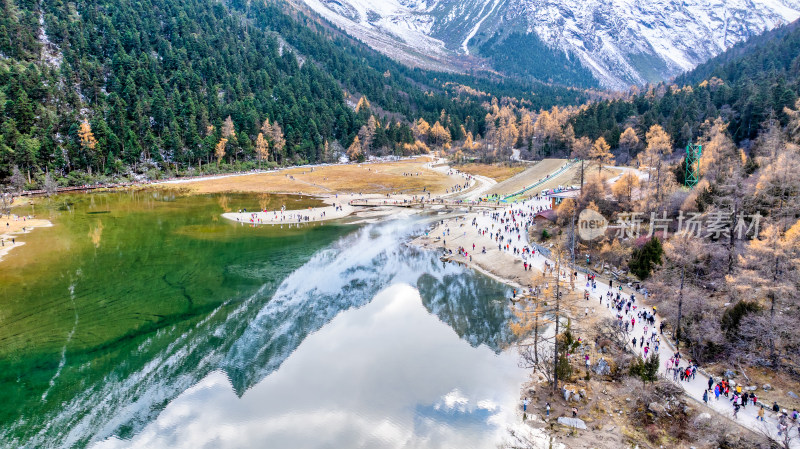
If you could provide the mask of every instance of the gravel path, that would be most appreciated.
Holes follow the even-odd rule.
[[[776,415],[769,408],[765,408],[766,421],[762,422],[757,419],[758,407],[751,404],[740,409],[737,419],[733,417],[733,406],[729,399],[721,395],[719,400],[714,400],[713,391],[709,393],[709,405],[703,404],[702,397],[708,385],[709,376],[698,370],[695,379],[688,381],[673,381],[672,374],[667,375],[667,361],[674,353],[674,348],[665,336],[662,335],[659,354],[660,364],[659,375],[679,385],[687,395],[699,403],[699,411],[716,412],[718,416],[740,425],[759,434],[768,435],[775,440],[779,440]],[[469,232],[459,230],[456,237],[463,241],[452,240],[453,244],[471,248],[471,244],[475,243],[477,248],[488,247],[493,252],[498,252],[497,243],[487,235],[482,237],[476,230],[488,228],[495,232],[504,226],[491,219],[489,214],[477,213],[468,215],[466,222],[471,223],[473,217],[477,220],[477,227],[469,225]],[[616,319],[616,309],[609,305],[605,295],[611,290],[615,296],[619,290],[617,283],[612,290],[606,280],[596,279],[596,289],[585,287],[586,277],[579,273],[576,289],[581,292],[588,290],[590,295],[586,305],[609,318]],[[629,334],[629,338],[641,339],[644,333],[645,321],[636,317],[636,313],[643,308],[653,310],[642,303],[643,295],[635,293],[637,309],[628,313],[625,319],[637,318],[634,328]],[[505,209],[506,212],[529,213],[538,208],[548,208],[550,203],[546,197],[512,205]],[[546,261],[552,266],[555,262],[537,252],[535,256],[525,258],[503,250],[509,256],[513,257],[519,265],[525,260],[540,271],[544,270]],[[512,247],[521,248],[529,243],[526,231],[518,233],[514,232],[505,232],[501,234],[512,242]],[[790,448],[800,448],[800,436],[796,425],[790,429]],[[643,356],[643,350],[639,347],[634,348],[629,339],[629,349]],[[629,299],[632,292],[629,288],[623,288],[622,298]],[[655,329],[661,322],[661,318],[656,314]],[[682,366],[686,368],[687,362],[682,358]],[[648,333],[654,328],[650,326]],[[597,300],[602,297],[602,301]]]

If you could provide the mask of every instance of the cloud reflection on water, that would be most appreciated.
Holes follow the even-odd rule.
[[[380,292],[373,301],[363,307],[342,313],[321,329],[307,337],[292,355],[274,372],[249,389],[239,398],[223,372],[215,371],[171,402],[156,419],[131,441],[111,439],[99,444],[103,448],[129,447],[220,448],[261,447],[290,448],[369,448],[493,447],[506,431],[500,423],[513,422],[521,383],[525,374],[516,364],[516,355],[512,352],[497,354],[485,344],[475,348],[459,337],[453,329],[426,310],[416,289],[405,284],[395,284]]]

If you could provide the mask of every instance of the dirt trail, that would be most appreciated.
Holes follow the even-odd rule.
[[[517,192],[533,184],[542,180],[553,173],[557,171],[567,163],[567,159],[545,159],[538,162],[533,166],[507,180],[497,184],[488,191],[488,194],[492,194],[509,195]]]
[[[445,248],[454,250],[459,247],[467,248],[469,256],[454,255],[450,259],[488,272],[512,286],[526,288],[533,273],[522,271],[523,260],[528,262],[540,273],[545,267],[545,263],[555,265],[554,261],[537,252],[532,258],[514,255],[512,251],[498,248],[498,243],[487,235],[480,235],[478,229],[489,229],[494,233],[503,227],[492,221],[488,213],[476,212],[448,220],[434,228],[428,237],[418,239],[414,242],[423,246]],[[735,420],[733,416],[733,407],[729,399],[722,396],[717,401],[711,392],[708,405],[703,404],[702,397],[708,385],[709,377],[700,370],[691,381],[674,381],[672,374],[667,375],[666,368],[668,359],[674,354],[674,348],[665,336],[661,336],[661,346],[658,354],[660,361],[659,374],[682,388],[687,395],[698,403],[700,413],[707,412],[720,417],[754,432],[777,440],[777,420],[771,410],[767,410],[766,419],[763,423],[757,419],[758,407],[751,405],[741,408]],[[611,289],[607,280],[596,279],[596,288],[585,286],[585,274],[581,282],[576,282],[576,289],[581,293],[588,291],[590,296],[585,305],[595,316],[616,319],[616,311],[605,297],[610,290],[614,295],[621,290],[616,282]],[[637,318],[634,328],[629,334],[631,341],[635,336],[638,342],[642,338],[646,324],[636,316],[636,311],[644,309],[652,310],[643,295],[633,292],[626,285],[621,292],[623,298],[629,299],[631,294],[635,293],[638,309],[629,313],[624,319]],[[550,205],[546,197],[511,205],[504,210],[529,212]],[[529,245],[527,233],[514,234],[503,232],[503,236],[511,241],[511,249]],[[793,439],[790,448],[800,448],[800,436],[796,426],[789,432]],[[629,349],[643,357],[643,347],[633,347],[629,339]],[[661,317],[656,315],[655,329],[661,322]],[[471,225],[473,218],[477,223],[477,227]],[[682,367],[688,364],[683,360]],[[481,252],[485,246],[486,253]],[[503,210],[497,210],[501,215]]]

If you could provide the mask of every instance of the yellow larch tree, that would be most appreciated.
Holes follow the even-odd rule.
[[[473,136],[471,132],[467,132],[465,140],[462,146],[463,149],[470,152],[474,150],[474,148],[475,142],[474,144]]]
[[[640,165],[646,165],[650,173],[648,179],[648,194],[645,200],[645,206],[650,210],[655,205],[661,205],[662,179],[663,158],[672,153],[672,142],[670,137],[660,125],[656,124],[650,128],[646,134],[647,147],[644,152],[639,154]],[[655,176],[652,172],[655,167]],[[667,177],[670,180],[675,178]]]
[[[800,143],[800,99],[798,99],[795,104],[794,109],[784,108],[784,113],[789,117],[789,121],[786,130],[788,135],[791,140],[796,143]]]
[[[631,154],[639,145],[639,139],[634,129],[628,126],[620,136],[619,142],[619,146],[622,151],[624,151],[629,159]]]
[[[580,169],[580,186],[583,187],[585,176],[585,161],[590,158],[592,150],[592,142],[588,137],[584,136],[573,140],[571,150],[571,158],[580,160],[581,164]]]
[[[220,139],[215,148],[215,155],[217,158],[217,163],[220,164],[222,160],[225,155],[226,149],[226,145],[228,141],[229,140],[224,137]]]
[[[360,140],[358,136],[356,136],[347,151],[347,155],[350,161],[354,161],[358,159],[362,154],[362,148]]]
[[[634,173],[630,172],[626,172],[616,181],[612,187],[612,192],[620,203],[627,206],[631,203],[634,190],[638,188],[640,184],[639,177]]]
[[[727,124],[719,117],[712,122],[708,120],[704,123],[705,131],[702,139],[703,151],[699,164],[700,171],[701,175],[709,177],[711,181],[730,175],[731,171],[744,164],[741,159],[740,152],[736,147],[733,141],[727,133]]]
[[[420,118],[415,123],[413,127],[413,131],[416,139],[421,140],[427,140],[429,132],[431,128],[430,124],[422,118]]]
[[[528,139],[533,135],[534,123],[533,117],[530,113],[526,112],[522,116],[520,122],[520,133],[523,139]]]
[[[273,154],[275,161],[278,162],[278,157],[281,156],[281,161],[282,163],[283,150],[286,144],[282,128],[277,122],[274,122],[271,127],[270,134],[269,134],[272,146]]]
[[[268,160],[269,154],[269,146],[268,142],[265,138],[263,133],[259,133],[257,137],[255,146],[256,152],[259,162],[259,167],[262,161]]]
[[[371,149],[372,144],[378,125],[378,124],[374,116],[370,116],[370,117],[366,125],[363,125],[359,131],[358,135],[360,142],[362,151],[365,153],[369,153]]]
[[[429,141],[434,145],[442,147],[448,147],[451,141],[451,135],[448,129],[446,129],[438,120],[430,129],[428,134],[429,136]]]
[[[270,123],[268,118],[267,117],[262,124],[260,129],[261,133],[263,133],[265,137],[270,136],[272,131],[272,127]]]
[[[230,115],[224,120],[221,131],[222,137],[230,140],[230,139],[236,135],[235,128],[234,124]]]
[[[357,113],[361,112],[362,109],[370,109],[371,106],[369,102],[366,97],[367,96],[362,96],[359,100],[355,109],[356,114]]]
[[[601,172],[603,166],[613,164],[615,160],[614,155],[610,152],[610,147],[607,143],[604,137],[600,136],[593,144],[591,152],[591,157],[598,165],[598,176]]]
[[[80,145],[82,149],[87,155],[92,162],[94,159],[98,142],[95,137],[92,131],[91,126],[87,120],[83,120],[80,125],[78,133],[80,141]],[[91,175],[91,163],[89,166],[89,172]]]

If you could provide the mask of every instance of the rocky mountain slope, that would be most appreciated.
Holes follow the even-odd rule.
[[[496,61],[494,49],[499,47],[481,45],[492,39],[499,45],[512,33],[533,34],[551,50],[570,58],[577,57],[604,87],[621,89],[631,85],[666,79],[690,69],[739,42],[800,17],[800,0],[518,0],[302,0],[313,10],[375,48],[399,60],[414,65],[458,70],[468,66],[483,66],[486,62],[468,57],[477,55]],[[515,45],[518,58],[528,56],[531,45]],[[509,71],[495,61],[495,69]],[[545,65],[553,55],[546,54]],[[536,52],[547,52],[535,45]]]

